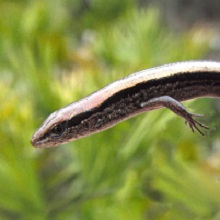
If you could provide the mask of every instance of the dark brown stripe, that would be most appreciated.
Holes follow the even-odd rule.
[[[125,89],[116,93],[103,102],[99,107],[90,110],[79,114],[73,117],[71,120],[63,122],[59,125],[71,130],[68,135],[76,138],[81,135],[110,126],[142,110],[140,104],[147,101],[152,98],[159,97],[166,95],[171,97],[179,101],[182,101],[202,96],[210,95],[211,96],[220,96],[220,74],[215,72],[199,72],[197,73],[185,73],[175,74],[171,76],[166,77],[148,81],[146,82],[140,83],[130,88]],[[45,134],[44,138],[50,134]],[[80,123],[83,121],[83,124]]]

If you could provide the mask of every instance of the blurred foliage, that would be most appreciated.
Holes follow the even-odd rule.
[[[0,219],[130,219],[220,219],[220,184],[218,180],[220,172],[219,133],[220,124],[217,120],[219,109],[218,105],[207,100],[201,100],[187,103],[188,108],[193,106],[195,112],[207,113],[204,120],[211,123],[210,135],[203,139],[198,133],[194,134],[184,124],[182,120],[166,109],[147,113],[126,121],[107,131],[70,143],[58,148],[46,149],[35,149],[31,147],[30,139],[34,131],[50,112],[81,98],[109,83],[132,72],[165,63],[183,60],[198,59],[207,51],[206,41],[195,41],[196,29],[181,33],[174,33],[165,27],[156,8],[138,8],[134,1],[76,1],[62,0],[33,1],[0,1],[0,62],[1,66],[0,95],[0,151]]]

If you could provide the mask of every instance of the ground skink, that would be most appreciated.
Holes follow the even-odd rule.
[[[208,128],[193,118],[201,115],[188,112],[180,102],[201,97],[220,97],[220,62],[206,61],[187,61],[168,64],[134,73],[124,78],[114,82],[84,98],[65,107],[49,115],[49,116],[38,130],[34,134],[31,141],[33,146],[43,148],[57,146],[101,131],[107,129],[124,120],[134,116],[140,113],[166,107],[170,109],[178,115],[183,117],[193,131],[196,130],[204,135],[200,128]]]

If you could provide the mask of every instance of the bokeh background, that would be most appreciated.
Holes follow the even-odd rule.
[[[119,0],[106,1],[102,0],[0,0],[0,7],[0,216],[1,220],[17,219],[24,220],[46,220],[50,219],[61,220],[81,219],[86,220],[131,220],[144,219],[157,220],[208,219],[220,220],[220,102],[216,99],[201,99],[184,103],[190,111],[206,115],[200,120],[210,127],[205,137],[191,132],[182,119],[165,109],[143,114],[119,124],[111,129],[57,148],[45,149],[34,149],[30,143],[31,136],[50,113],[99,89],[113,81],[137,71],[166,63],[185,60],[206,59],[220,61],[220,0],[171,0],[167,1]]]

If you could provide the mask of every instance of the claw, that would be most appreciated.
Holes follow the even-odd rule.
[[[210,128],[205,125],[199,122],[192,117],[201,117],[204,115],[198,114],[189,113],[189,114],[185,119],[185,124],[189,124],[189,126],[194,133],[194,129],[195,129],[203,136],[205,136],[205,133],[201,131],[197,125],[198,125],[203,128],[208,129]]]

